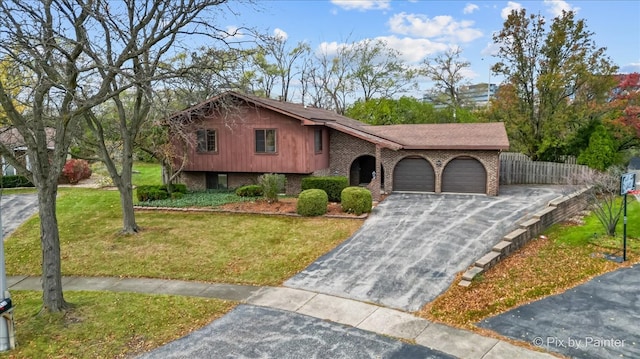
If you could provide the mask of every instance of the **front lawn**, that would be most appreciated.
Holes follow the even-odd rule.
[[[558,293],[584,282],[600,274],[640,261],[640,203],[631,200],[628,209],[628,261],[623,264],[604,259],[604,254],[622,256],[622,218],[618,230],[619,235],[615,238],[609,238],[596,233],[604,233],[601,225],[593,214],[584,218],[584,224],[566,223],[553,226],[545,233],[545,237],[533,240],[472,282],[469,288],[458,286],[461,274],[450,288],[434,301],[423,308],[418,314],[425,318],[469,329],[475,329],[475,323],[508,310],[516,306],[553,294]]]
[[[75,188],[61,188],[58,203],[58,219],[60,231],[63,275],[145,277],[263,285],[278,285],[347,238],[361,226],[362,220],[346,219],[285,217],[214,213],[158,212],[136,212],[136,220],[143,230],[138,235],[120,236],[121,218],[118,191]],[[41,256],[38,218],[32,218],[12,234],[6,243],[7,273],[11,275],[41,275]]]
[[[61,241],[62,271],[64,276],[93,276],[146,277],[277,286],[347,238],[361,226],[363,220],[343,219],[286,217],[214,213],[154,212],[136,212],[137,223],[144,229],[137,235],[125,236],[118,234],[122,224],[118,191],[77,188],[60,188],[57,211]],[[152,349],[183,336],[228,312],[236,303],[208,299],[125,293],[65,291],[65,299],[76,306],[62,314],[37,314],[42,305],[42,292],[12,291],[15,313],[18,349],[0,353],[0,357],[19,358],[53,357],[60,358],[104,358],[127,357]],[[38,220],[37,216],[30,219],[5,241],[7,275],[41,275],[41,252]],[[153,178],[142,175],[139,183],[152,184]]]
[[[47,314],[36,315],[42,306],[42,292],[26,291],[11,291],[12,299],[15,304],[15,313],[17,349],[0,354],[2,358],[127,358],[150,350],[187,334],[205,325],[229,311],[236,303],[212,299],[128,293],[100,292],[83,292],[79,291],[65,292],[65,299],[73,303],[75,307],[65,313]]]

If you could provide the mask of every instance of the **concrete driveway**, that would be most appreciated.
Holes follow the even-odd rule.
[[[2,228],[2,238],[5,238],[22,224],[22,222],[29,218],[38,211],[37,194],[18,194],[14,195],[4,195],[0,196],[0,216]]]
[[[364,301],[372,302],[388,307],[415,312],[450,286],[456,274],[465,269],[487,252],[506,234],[517,226],[518,222],[547,206],[549,201],[567,193],[568,188],[561,186],[501,186],[500,196],[492,197],[481,195],[457,194],[393,194],[380,204],[355,234],[341,245],[312,264],[300,273],[285,282],[285,286],[309,290]]]
[[[629,268],[625,268],[597,277],[590,281],[558,295],[548,297],[533,303],[517,308],[481,322],[479,326],[490,329],[517,340],[526,341],[534,345],[572,357],[581,358],[640,358],[640,294],[640,265]]]

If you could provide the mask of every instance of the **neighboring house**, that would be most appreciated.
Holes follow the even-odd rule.
[[[181,181],[192,189],[234,188],[256,182],[259,175],[266,173],[286,174],[287,180],[287,193],[299,193],[301,178],[311,175],[339,175],[348,177],[351,185],[367,185],[377,199],[381,192],[401,191],[483,193],[497,196],[499,187],[499,154],[510,147],[503,123],[435,124],[372,126],[337,114],[331,111],[232,92],[228,92],[173,115],[169,121],[190,121],[197,140],[187,150],[186,156],[188,160],[181,175]],[[219,111],[223,104],[233,103],[232,110]]]
[[[26,150],[27,150],[25,142],[21,134],[14,128],[0,128],[0,143],[9,149],[9,150],[14,152],[16,158],[30,171],[31,166],[31,162]],[[0,161],[2,168],[2,176],[18,175],[16,169],[4,156],[0,155]],[[49,150],[53,150],[55,142],[54,141],[55,129],[51,128],[45,129],[48,140],[48,144],[47,145]]]

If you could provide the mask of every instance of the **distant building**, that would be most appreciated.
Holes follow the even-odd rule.
[[[495,84],[480,83],[471,85],[461,86],[458,91],[463,105],[475,107],[487,105],[489,99],[494,98],[498,88],[499,87]],[[435,99],[432,94],[428,93],[423,95],[422,102],[433,104],[434,108],[438,109],[447,107],[447,104]]]
[[[495,84],[480,83],[466,86],[462,86],[459,91],[463,103],[472,104],[475,106],[486,106],[491,98],[494,98],[498,88],[499,87]]]

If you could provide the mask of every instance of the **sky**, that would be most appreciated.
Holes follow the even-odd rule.
[[[459,46],[463,51],[461,56],[471,64],[467,75],[471,83],[496,82],[497,78],[491,78],[489,68],[497,61],[494,56],[496,48],[492,41],[492,34],[502,29],[504,21],[512,9],[526,8],[528,14],[539,14],[545,17],[549,22],[563,10],[575,10],[578,19],[584,19],[588,30],[594,33],[593,38],[597,46],[607,48],[606,53],[619,68],[621,73],[640,72],[640,0],[610,1],[557,1],[553,0],[529,1],[490,1],[372,0],[257,0],[253,6],[229,5],[238,15],[225,18],[227,28],[250,27],[262,32],[284,36],[291,45],[304,40],[315,50],[335,48],[341,44],[368,39],[384,39],[389,46],[399,51],[403,60],[412,65],[418,65],[423,59],[436,56],[454,46]]]

